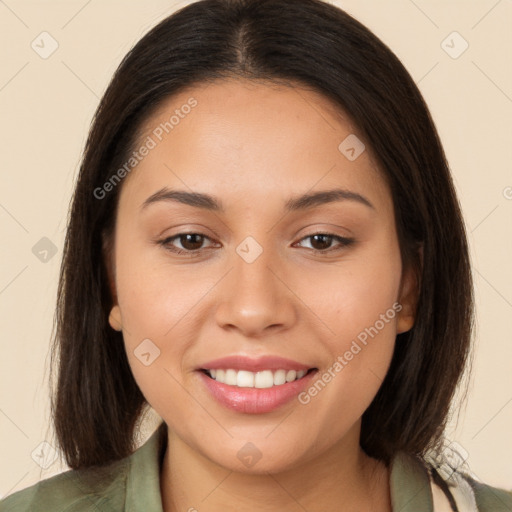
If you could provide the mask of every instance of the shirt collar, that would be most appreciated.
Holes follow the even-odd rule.
[[[130,456],[130,462],[127,479],[126,500],[126,511],[131,512],[142,510],[150,510],[154,512],[163,512],[160,485],[160,472],[167,441],[167,425],[163,422],[144,444]],[[390,492],[393,512],[433,512],[433,506],[428,473],[425,467],[420,460],[403,452],[399,452],[392,461],[390,468]]]
[[[433,506],[430,480],[427,469],[419,459],[400,451],[392,460],[390,471],[390,489],[393,512],[433,512]]]
[[[144,444],[133,453],[130,458],[130,464],[127,477],[126,492],[126,512],[136,512],[142,510],[150,510],[153,512],[163,512],[160,484],[160,470],[167,440],[167,424],[163,422]]]

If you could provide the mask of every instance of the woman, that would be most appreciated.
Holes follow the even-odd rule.
[[[503,511],[512,510],[512,494],[474,481],[456,467],[443,474],[441,457],[429,457],[443,442],[442,434],[453,394],[468,359],[473,313],[472,287],[466,237],[458,203],[439,137],[420,92],[396,56],[367,29],[340,9],[318,0],[202,0],[179,10],[148,33],[124,58],[101,102],[89,136],[73,199],[60,279],[54,359],[60,362],[52,409],[58,442],[71,470],[7,497],[0,505],[0,510],[144,510],[161,512],[240,510]],[[161,426],[141,448],[134,447],[141,418],[150,405],[163,419]]]

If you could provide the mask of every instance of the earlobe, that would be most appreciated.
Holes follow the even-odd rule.
[[[409,265],[405,271],[403,277],[399,302],[402,307],[397,316],[397,334],[403,333],[409,331],[414,325],[416,317],[417,304],[419,296],[420,287],[419,278],[412,265]],[[422,248],[419,249],[420,265],[422,265]]]
[[[397,335],[408,331],[414,326],[415,317],[413,315],[404,313],[404,308],[398,315],[397,326]]]
[[[113,257],[112,236],[107,236],[103,231],[102,236],[102,246],[103,254],[106,270],[106,276],[107,282],[111,295],[113,301],[115,305],[113,306],[109,315],[109,323],[112,328],[117,331],[122,331],[122,320],[121,313],[118,303],[114,273]]]
[[[414,326],[416,309],[415,305],[416,301],[413,293],[409,293],[407,294],[403,294],[399,302],[402,307],[397,316],[397,335],[408,331]]]
[[[122,331],[122,322],[120,309],[118,305],[115,305],[111,310],[109,317],[109,323],[112,328],[113,329],[117,331]]]

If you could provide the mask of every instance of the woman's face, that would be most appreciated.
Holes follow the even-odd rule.
[[[172,435],[209,460],[232,470],[251,472],[280,471],[347,444],[358,445],[361,416],[377,392],[389,367],[397,334],[412,327],[413,277],[402,268],[390,192],[356,129],[326,98],[309,90],[229,79],[195,87],[166,101],[147,123],[136,149],[136,166],[122,182],[112,259],[116,301],[110,317],[111,327],[122,330],[129,362],[135,378],[146,399],[167,424]],[[298,198],[336,190],[343,192],[308,200]],[[209,195],[208,200],[191,194]]]

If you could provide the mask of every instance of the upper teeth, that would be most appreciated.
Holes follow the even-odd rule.
[[[306,370],[299,370],[301,371],[279,369],[274,371],[270,370],[265,370],[257,372],[252,372],[243,370],[225,369],[209,369],[208,372],[212,378],[221,383],[241,387],[268,388],[277,385],[281,385],[301,378],[306,374]]]

